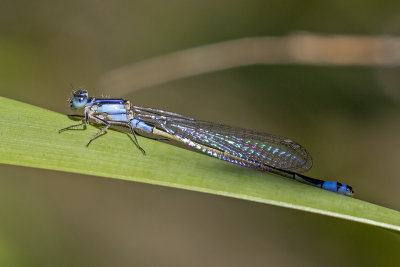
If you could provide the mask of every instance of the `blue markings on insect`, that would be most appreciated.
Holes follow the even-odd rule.
[[[93,106],[93,110],[97,111],[99,113],[114,114],[123,113],[127,113],[127,111],[124,104],[122,103],[116,103],[104,104],[104,103],[100,105],[95,105]]]
[[[352,189],[349,185],[343,184],[342,184],[338,182],[338,186],[339,185],[337,189],[337,192],[341,194],[348,195],[352,195],[353,193]]]
[[[129,119],[127,114],[125,113],[122,113],[118,114],[113,114],[107,115],[107,119],[110,121],[119,122],[125,122]]]
[[[133,128],[137,128],[149,133],[151,133],[153,131],[153,127],[149,125],[144,122],[134,118],[134,119],[131,120],[130,123]]]
[[[270,172],[294,179],[300,182],[334,192],[350,196],[354,193],[351,186],[337,182],[325,181],[298,174],[310,169],[312,165],[312,158],[303,147],[293,141],[283,137],[217,124],[210,122],[200,121],[174,113],[157,109],[134,106],[128,101],[121,98],[105,99],[97,99],[89,96],[87,90],[76,90],[69,104],[71,109],[84,109],[84,122],[61,129],[60,132],[77,127],[86,125],[92,122],[105,125],[96,135],[91,138],[88,144],[101,135],[112,125],[121,125],[129,128],[133,136],[136,146],[144,153],[138,142],[136,135],[140,131],[173,140],[177,140],[206,154],[235,164]]]
[[[322,188],[330,191],[337,191],[337,182],[326,181],[322,184]]]
[[[351,189],[348,185],[337,182],[328,181],[324,181],[322,185],[322,188],[329,191],[336,192],[347,195],[353,193]]]
[[[112,98],[108,98],[106,99],[96,99],[95,101],[96,105],[97,103],[102,104],[112,104],[123,103],[127,101],[125,100],[120,98],[110,99]]]

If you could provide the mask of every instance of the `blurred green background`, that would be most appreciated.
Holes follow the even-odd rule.
[[[400,248],[399,235],[389,231],[314,214],[216,196],[144,184],[52,171],[0,165],[0,265],[5,266],[311,266],[397,266]],[[0,1],[0,95],[63,113],[69,114],[67,100],[71,91],[70,84],[87,88],[91,95],[99,96],[113,90],[101,88],[99,82],[106,72],[130,63],[197,46],[238,38],[258,36],[282,36],[300,31],[328,34],[371,35],[397,35],[400,30],[400,2],[396,1],[289,1],[207,1]],[[399,181],[397,166],[400,155],[400,114],[399,95],[400,73],[397,67],[343,67],[287,65],[264,65],[244,67],[186,78],[118,96],[130,99],[137,105],[156,107],[202,119],[287,136],[304,145],[313,156],[314,166],[309,174],[316,177],[336,177],[354,187],[358,198],[394,209],[400,210]]]

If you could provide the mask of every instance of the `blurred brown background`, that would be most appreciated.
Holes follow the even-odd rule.
[[[397,65],[278,64],[260,64],[229,69],[178,79],[139,90],[126,91],[123,95],[114,95],[112,86],[102,87],[105,74],[126,65],[181,50],[238,38],[261,36],[284,36],[303,31],[319,34],[340,34],[350,36],[397,36],[400,31],[400,3],[396,1],[324,1],[198,1],[40,1],[0,1],[0,95],[68,114],[67,100],[71,90],[70,84],[87,88],[94,96],[109,95],[131,99],[136,105],[156,107],[207,120],[278,134],[292,138],[305,146],[313,156],[314,166],[309,175],[320,177],[335,177],[355,187],[357,198],[395,209],[400,210],[398,163],[400,156],[400,75]],[[2,165],[0,171],[0,262],[2,266],[298,266],[396,266],[400,249],[399,236],[392,232],[328,217],[239,200],[163,187],[52,171]],[[335,54],[335,46],[329,52]]]

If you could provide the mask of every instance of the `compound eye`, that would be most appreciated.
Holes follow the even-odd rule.
[[[70,104],[70,108],[73,109],[78,109],[82,108],[86,105],[87,101],[87,99],[88,98],[80,96],[82,97],[75,97],[71,100]]]

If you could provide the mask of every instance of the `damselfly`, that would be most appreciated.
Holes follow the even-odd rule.
[[[223,125],[209,122],[201,121],[174,113],[157,109],[135,106],[128,101],[120,98],[112,99],[103,99],[88,97],[87,90],[76,90],[69,104],[71,109],[84,109],[84,116],[83,123],[72,125],[60,130],[60,132],[77,127],[86,125],[92,122],[105,126],[98,133],[91,138],[87,145],[103,133],[111,126],[127,126],[134,137],[135,145],[144,153],[135,135],[148,134],[180,142],[211,156],[236,164],[270,172],[294,179],[300,182],[349,196],[353,195],[352,187],[338,182],[319,180],[298,173],[309,170],[312,166],[312,160],[310,154],[301,146],[288,138]]]

